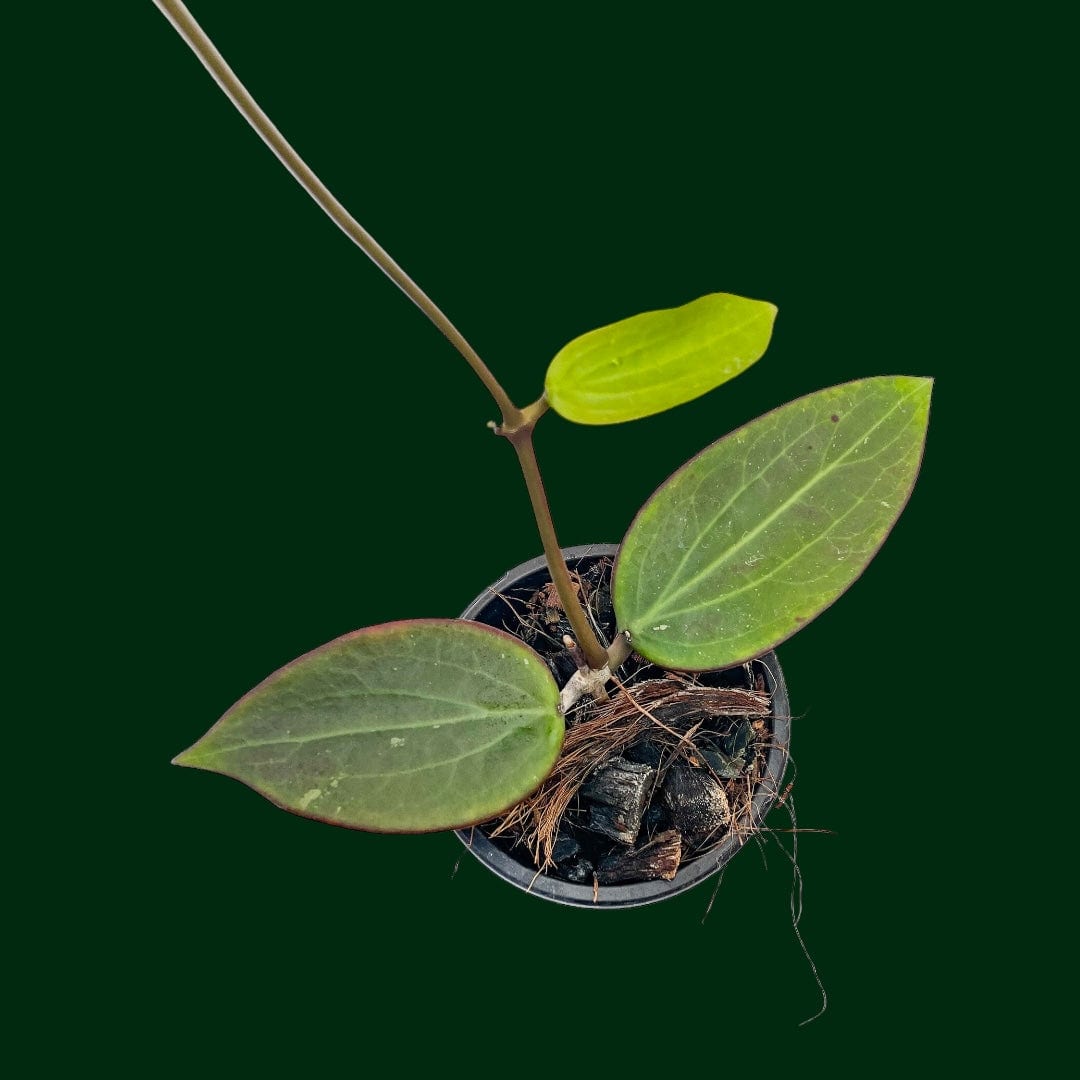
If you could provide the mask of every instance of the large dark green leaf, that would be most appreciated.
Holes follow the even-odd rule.
[[[614,601],[621,628],[630,631],[634,647],[645,657],[670,668],[698,670],[731,666],[773,648],[833,602],[856,579],[879,548],[906,503],[919,468],[928,419],[932,380],[923,378],[883,377],[857,381],[812,394],[769,413],[710,446],[666,481],[638,514],[621,546],[615,573]]]
[[[660,412],[696,398],[734,377],[761,357],[769,342],[777,309],[769,303],[718,292],[676,308],[643,313],[587,333],[567,344],[554,358],[546,375],[545,394],[553,409],[568,419],[582,424],[608,424],[636,419]]]
[[[451,620],[422,620],[381,625],[346,635],[283,667],[240,700],[201,740],[177,758],[176,763],[222,773],[243,781],[280,806],[303,815],[346,826],[381,831],[419,832],[452,828],[484,820],[518,802],[541,782],[553,765],[561,745],[563,729],[557,685],[540,656],[508,634],[476,623]]]

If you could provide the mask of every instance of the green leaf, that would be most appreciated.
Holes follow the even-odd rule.
[[[241,699],[199,742],[175,759],[176,763],[217,772],[240,779],[278,805],[298,814],[349,827],[392,832],[419,832],[453,828],[485,820],[519,801],[539,784],[554,765],[564,734],[557,685],[539,655],[507,633],[474,623],[454,620],[419,620],[380,625],[348,634],[286,665]]]
[[[585,334],[566,345],[553,360],[546,375],[545,392],[549,404],[563,417],[581,424],[610,424],[636,419],[658,413],[698,397],[736,376],[763,355],[771,335],[777,308],[770,303],[719,293],[705,296],[680,307],[644,313]]]
[[[839,597],[864,570],[902,511],[918,472],[928,420],[932,379],[882,376],[837,386],[787,404],[714,443],[665,482],[641,510],[622,543],[615,571],[614,602],[621,629],[629,630],[635,650],[665,667],[688,670],[729,667],[766,652],[794,633]]]

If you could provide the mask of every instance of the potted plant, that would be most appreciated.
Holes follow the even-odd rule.
[[[459,620],[414,620],[360,629],[299,658],[254,687],[176,762],[237,777],[291,812],[342,826],[390,832],[446,830],[495,821],[481,843],[513,845],[531,887],[542,870],[555,870],[575,892],[560,898],[603,905],[613,888],[640,890],[626,902],[642,902],[691,882],[735,852],[779,793],[787,742],[785,688],[772,650],[841,595],[875,554],[905,505],[918,471],[929,412],[929,378],[873,377],[818,391],[766,414],[706,447],[649,497],[614,553],[560,550],[533,445],[533,429],[550,410],[573,422],[596,425],[629,422],[685,403],[723,384],[759,359],[768,345],[776,309],[769,303],[718,292],[666,311],[649,312],[585,334],[555,355],[536,401],[519,407],[448,319],[340,205],[273,127],[178,0],[155,0],[229,97],[320,206],[442,330],[490,391],[501,417],[492,427],[518,456],[544,549],[546,575],[535,581],[496,584]],[[577,836],[597,835],[611,851],[582,853]],[[742,806],[732,806],[735,789],[746,792]],[[492,597],[505,608],[483,612]]]

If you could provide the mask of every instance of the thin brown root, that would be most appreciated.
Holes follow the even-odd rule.
[[[450,876],[451,881],[455,878],[460,868],[464,856],[472,847],[475,834],[475,826],[470,828],[469,835],[469,841],[467,847],[459,855],[455,863]]]
[[[701,924],[703,925],[711,912],[720,888],[725,873],[726,867],[724,867],[716,874],[716,883],[712,892],[706,908],[701,920]]]
[[[646,679],[630,685],[619,682],[622,693],[607,702],[591,705],[583,718],[568,727],[559,761],[548,778],[538,791],[511,810],[497,822],[490,836],[509,835],[527,848],[536,866],[546,870],[553,865],[552,852],[560,823],[588,776],[604,761],[621,753],[656,726],[665,734],[659,738],[669,756],[690,757],[702,765],[693,742],[702,714],[714,717],[767,716],[770,706],[768,694],[731,687],[707,687],[683,675],[670,675],[660,679]],[[760,763],[756,760],[745,778],[746,795],[738,800],[748,808],[754,787],[760,778]],[[684,715],[690,723],[681,731],[675,726]],[[671,724],[658,718],[657,711],[663,709]]]
[[[804,1026],[820,1018],[827,1009],[828,1002],[827,993],[815,963],[804,940],[800,927],[804,906],[803,900],[804,880],[798,861],[798,837],[800,832],[811,831],[798,829],[794,797],[789,797],[785,805],[791,822],[792,849],[790,853],[777,838],[777,844],[792,864],[792,886],[790,900],[793,932],[810,970],[821,996],[821,1006],[815,1014],[800,1022],[799,1026]]]

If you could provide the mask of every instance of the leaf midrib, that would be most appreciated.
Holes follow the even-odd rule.
[[[748,580],[738,588],[729,590],[715,597],[703,600],[690,606],[673,610],[664,609],[664,618],[674,618],[709,606],[713,604],[724,605],[743,593],[757,588],[780,572],[831,533],[852,513],[861,507],[868,494],[864,491],[855,502],[836,518],[832,518],[812,539],[767,572]],[[879,449],[878,454],[891,446],[902,436],[902,431]],[[695,639],[696,646],[722,640],[722,637],[703,641]],[[869,486],[868,491],[876,484],[880,478],[880,473]]]
[[[243,743],[216,749],[213,753],[231,753],[241,750],[250,750],[279,745],[302,745],[339,738],[383,734],[404,730],[432,729],[435,725],[435,721],[422,723],[406,724],[388,727],[348,729],[299,737],[284,737]],[[450,726],[475,720],[501,718],[509,714],[485,712],[475,712],[456,717],[439,719],[438,726]],[[553,711],[540,706],[530,709],[515,709],[509,715],[517,719],[526,719],[534,717],[549,716]]]
[[[688,347],[680,352],[667,354],[662,364],[658,364],[651,370],[660,371],[665,367],[685,361],[690,356],[714,348],[725,339],[737,334],[764,318],[766,313],[762,312],[750,317],[737,326],[726,329],[723,333],[710,337],[708,341],[696,346]],[[600,365],[600,371],[588,373],[586,380],[584,368],[590,361],[583,358],[580,362],[581,384],[595,386],[625,378],[625,370],[608,370],[606,365]],[[580,396],[593,397],[615,397],[641,393],[641,387],[621,391],[609,391],[591,395],[584,389],[575,390]],[[663,380],[668,383],[675,381],[682,383],[699,376],[699,372],[691,371],[675,380]],[[653,344],[649,342],[633,349],[634,353],[646,353]],[[590,351],[604,350],[610,347],[610,342],[595,345]],[[659,332],[656,337],[662,339],[665,335]]]
[[[352,773],[342,774],[338,779],[344,779],[348,778],[360,780],[383,779],[392,780],[398,777],[410,774],[454,765],[468,758],[487,751],[515,733],[516,728],[512,728],[491,741],[480,746],[472,748],[452,758],[444,759],[390,772],[365,773],[357,774]]]
[[[756,526],[676,590],[660,598],[638,616],[642,624],[649,622],[659,614],[666,614],[670,604],[712,574],[735,554],[751,542],[774,521],[835,470],[875,431],[883,424],[911,397],[921,389],[916,386],[899,398],[881,418],[861,433],[843,453],[790,496]],[[705,534],[700,532],[695,539],[695,546]],[[635,628],[631,626],[627,628],[632,632]]]

